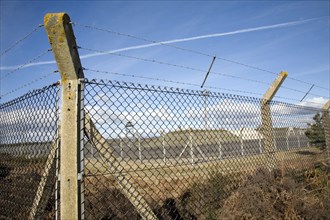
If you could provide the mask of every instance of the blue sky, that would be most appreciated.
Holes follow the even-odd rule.
[[[222,58],[229,59],[278,73],[282,70],[288,71],[290,77],[323,87],[328,88],[330,83],[329,62],[329,1],[307,1],[277,2],[267,1],[243,2],[227,1],[217,2],[211,1],[195,2],[141,2],[137,1],[125,2],[83,1],[78,2],[60,1],[1,1],[1,52],[8,48],[42,22],[45,14],[53,12],[67,12],[73,22],[108,29],[157,41],[167,41],[213,34],[218,34],[222,36],[173,43],[173,45],[199,51]],[[110,55],[96,56],[82,59],[82,65],[87,68],[177,81],[201,85],[212,58],[160,45],[132,50],[121,51],[121,54],[143,58],[159,60],[164,62],[192,67],[196,69],[205,70],[205,73],[166,65],[161,65],[143,61]],[[59,73],[51,73],[57,69],[55,64],[37,65],[14,71],[13,67],[22,65],[50,48],[45,31],[42,27],[21,43],[1,57],[1,102],[5,102],[23,94],[29,90],[48,85],[60,79]],[[148,42],[86,28],[76,25],[74,29],[78,46],[95,50],[110,51],[140,45],[148,44]],[[256,97],[261,97],[268,87],[267,85],[228,77],[211,73],[206,83],[207,86],[246,91],[259,94],[245,94]],[[217,59],[212,69],[215,73],[226,74],[271,83],[276,76],[268,73]],[[85,76],[90,79],[95,78],[143,83],[194,89],[199,87],[134,78],[85,71]],[[323,104],[329,97],[329,91],[315,86],[305,100]],[[311,85],[287,79],[283,85],[289,88],[307,92]],[[304,95],[303,93],[282,88],[278,92],[278,96],[300,100]],[[52,53],[48,52],[38,60],[31,63],[54,60]],[[22,88],[23,85],[41,77],[48,74],[45,78]],[[94,52],[81,49],[79,54],[83,57]],[[296,103],[296,101],[277,98],[274,99]],[[16,92],[7,94],[18,87]],[[313,105],[306,102],[302,104]]]

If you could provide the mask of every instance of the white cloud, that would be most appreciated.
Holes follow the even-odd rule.
[[[50,106],[48,107],[31,107],[17,108],[12,110],[10,109],[4,109],[0,110],[1,117],[0,120],[0,127],[2,127],[3,132],[0,132],[0,143],[3,144],[24,143],[41,142],[46,142],[51,141],[55,138],[57,126],[57,114],[55,106]]]
[[[304,106],[312,107],[317,108],[322,108],[323,106],[328,100],[322,97],[314,97],[312,98],[306,99],[306,100],[300,103],[299,104],[299,105]]]
[[[126,132],[125,126],[129,120],[134,126],[134,130],[139,132],[142,136],[153,136],[158,134],[159,130],[167,131],[166,132],[180,128],[205,129],[222,129],[235,130],[243,128],[258,128],[261,124],[261,107],[260,100],[246,97],[221,95],[210,95],[207,99],[207,104],[205,109],[204,104],[204,97],[199,93],[187,94],[183,93],[141,90],[137,93],[134,86],[124,85],[128,87],[122,87],[94,88],[95,94],[89,94],[86,98],[86,108],[96,125],[105,136],[106,138],[124,136]],[[272,118],[274,127],[306,127],[316,113],[319,109],[304,107],[305,103],[301,103],[296,105],[278,102],[272,102],[271,107]],[[319,98],[309,99],[305,102],[316,102],[318,107],[327,101],[323,98]],[[95,100],[95,104],[91,105],[88,103],[94,103]]]
[[[126,135],[126,130],[125,126],[128,122],[132,123],[135,131],[139,131],[140,134],[146,136],[149,134],[156,135],[162,127],[166,127],[175,119],[175,115],[171,111],[171,110],[164,106],[160,106],[156,108],[149,107],[144,111],[122,111],[110,109],[108,105],[98,106],[99,105],[93,106],[87,105],[86,108],[96,126],[104,136],[105,138],[121,136],[122,137]],[[141,102],[137,104],[141,107]]]

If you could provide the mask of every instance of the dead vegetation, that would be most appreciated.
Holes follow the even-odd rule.
[[[254,168],[253,170],[239,169],[236,163],[243,163],[246,167],[253,164],[263,167],[254,163],[253,157],[249,157],[249,164],[239,160],[235,163],[223,162],[221,164],[209,163],[202,165],[186,165],[180,168],[176,167],[172,168],[135,171],[124,174],[129,175],[133,184],[147,200],[159,219],[169,220],[174,219],[303,219],[329,219],[330,213],[330,199],[329,164],[324,162],[316,162],[325,152],[311,151],[297,152],[297,157],[287,158],[282,158],[279,168],[271,172],[262,168]],[[27,207],[22,206],[21,202],[31,204],[40,176],[36,176],[41,168],[40,161],[20,160],[21,167],[17,167],[17,161],[12,160],[2,160],[0,168],[0,191],[9,198],[2,197],[1,206],[2,214],[16,213],[18,219],[29,213]],[[139,215],[132,205],[119,190],[115,181],[111,174],[105,175],[98,174],[85,177],[85,215],[87,219],[140,219]],[[48,202],[43,219],[54,219],[54,193]],[[229,166],[237,167],[236,171],[224,172],[228,169],[218,169]],[[23,188],[26,194],[16,194]],[[22,175],[28,178],[23,181]],[[7,203],[14,200],[15,204]]]
[[[154,179],[148,176],[130,174],[134,184],[143,194],[153,209],[159,219],[169,220],[174,219],[297,219],[328,219],[330,215],[330,205],[329,164],[324,162],[316,162],[308,159],[309,163],[294,169],[291,167],[287,169],[286,163],[280,164],[279,168],[270,172],[266,169],[260,168],[248,173],[241,172],[226,174],[218,172],[213,169],[202,177],[190,176],[188,172],[179,178],[176,173],[177,178],[168,178],[164,176]],[[128,200],[116,189],[116,184],[111,177],[98,176],[96,177],[89,177],[86,183],[86,203],[86,218],[91,219],[141,219]],[[318,155],[308,155],[312,158]],[[157,174],[152,172],[152,176]],[[296,163],[292,160],[292,164]]]
[[[233,219],[327,219],[330,215],[330,196],[329,173],[329,164],[324,163],[316,164],[315,168],[309,169],[303,172],[303,176],[292,170],[288,172],[281,170],[275,170],[271,172],[264,169],[258,169],[253,175],[249,175],[240,185],[238,189],[229,196],[225,201],[218,214],[218,219],[224,219],[228,218]]]
[[[29,159],[22,157],[13,157],[9,155],[4,154],[0,154],[0,219],[24,219],[28,214],[32,206],[34,197],[36,193],[37,188],[40,181],[42,172],[44,165],[45,160],[41,158],[39,159]]]

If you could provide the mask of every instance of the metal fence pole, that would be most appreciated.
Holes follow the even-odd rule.
[[[124,159],[123,158],[123,141],[121,137],[120,139],[120,160]]]
[[[62,91],[61,131],[60,172],[60,200],[61,198],[60,211],[61,219],[80,219],[80,197],[79,190],[80,181],[78,178],[80,167],[80,143],[81,139],[80,135],[80,98],[80,79],[84,79],[84,76],[71,23],[70,18],[66,13],[57,13],[53,14],[46,14],[44,18],[44,23],[56,62],[61,75]]]
[[[80,131],[79,137],[80,139],[80,145],[78,149],[79,150],[78,157],[78,187],[78,202],[79,202],[78,206],[79,214],[80,214],[79,218],[81,219],[85,219],[85,198],[84,194],[85,188],[84,179],[83,179],[85,167],[84,162],[84,156],[85,148],[84,150],[85,145],[84,140],[84,135],[85,113],[84,108],[85,110],[84,101],[85,97],[84,92],[84,81],[82,78],[80,81],[80,85],[78,93],[78,105],[80,113],[78,113],[80,117],[80,123],[78,132]]]
[[[138,146],[139,156],[139,160],[142,161],[142,156],[141,143],[141,139],[139,133],[138,136]]]
[[[59,211],[59,207],[58,209],[59,203],[59,180],[60,182],[59,175],[59,164],[60,144],[60,140],[58,140],[56,154],[56,170],[55,177],[56,175],[55,182],[56,180],[55,185],[55,220],[57,220],[60,218],[58,217]]]
[[[326,145],[328,157],[329,163],[330,161],[330,123],[329,114],[330,104],[330,100],[328,100],[328,102],[324,105],[322,109],[323,109],[323,120],[324,130]]]
[[[286,140],[287,150],[289,150],[289,137],[290,131],[288,127],[288,131],[286,135]]]
[[[191,164],[194,164],[194,152],[193,139],[191,129],[189,132],[189,138],[190,152],[191,160]]]
[[[259,138],[258,137],[259,141],[258,139],[259,145],[259,151],[261,155],[262,153],[262,146],[260,134],[258,134]]]
[[[163,130],[160,130],[161,140],[163,151],[163,161],[165,165],[166,163],[166,155],[165,140],[165,134]]]
[[[301,131],[299,129],[299,134],[297,131],[298,135],[298,148],[300,149],[301,146],[300,141],[300,135]]]
[[[218,141],[219,153],[219,159],[222,159],[222,145],[220,137],[218,137]]]
[[[261,109],[262,127],[261,131],[265,142],[266,160],[266,167],[270,170],[272,170],[276,165],[275,149],[274,140],[272,129],[272,120],[271,115],[270,102],[285,79],[287,77],[288,73],[282,71],[274,81],[263,97],[261,101]]]
[[[240,140],[241,152],[241,156],[244,156],[244,148],[243,133],[243,129],[244,129],[243,127],[240,131]]]

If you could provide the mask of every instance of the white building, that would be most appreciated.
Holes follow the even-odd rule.
[[[252,128],[241,128],[240,130],[230,131],[233,134],[237,136],[242,138],[242,140],[258,140],[263,138],[262,134],[256,130]]]

